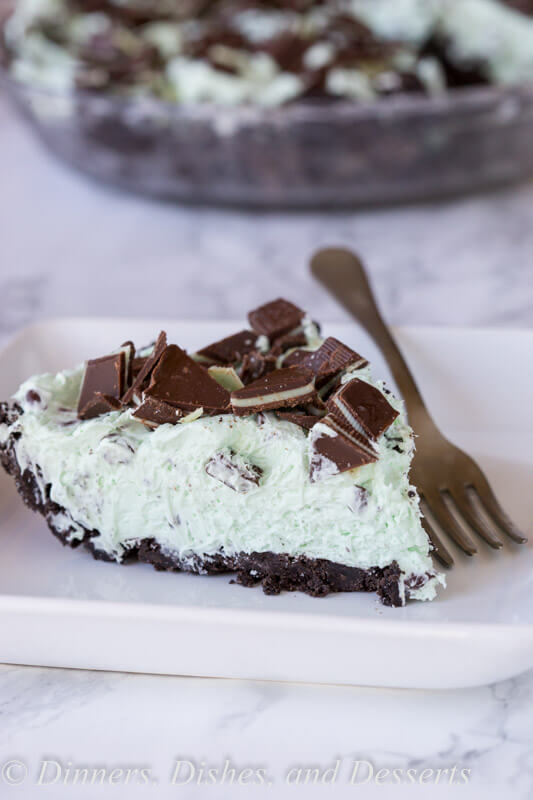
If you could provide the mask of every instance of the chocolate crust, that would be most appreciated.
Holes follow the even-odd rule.
[[[335,592],[375,592],[385,606],[403,606],[400,588],[401,571],[396,561],[384,568],[361,569],[347,566],[327,560],[267,552],[240,553],[234,556],[228,556],[222,553],[184,558],[163,551],[154,538],[132,542],[119,563],[135,560],[151,564],[159,571],[185,571],[200,574],[236,573],[235,583],[248,587],[261,584],[265,594],[274,595],[286,591],[301,591],[314,597],[322,597]],[[49,528],[59,541],[74,548],[82,545],[98,560],[113,562],[117,560],[95,546],[94,540],[100,535],[97,530],[85,530],[83,536],[73,539],[70,534],[75,530],[57,526],[57,518],[68,516],[68,511],[50,499],[50,485],[42,486],[40,469],[22,471],[16,458],[14,446],[17,436],[15,431],[0,449],[0,461],[5,469],[14,479],[16,487],[25,504],[32,510],[39,513],[45,518]],[[4,403],[0,403],[0,423],[12,424],[22,412],[20,408],[10,408]],[[408,581],[420,576],[411,576]]]

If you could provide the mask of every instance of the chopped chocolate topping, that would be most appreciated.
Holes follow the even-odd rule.
[[[133,374],[133,362],[135,355],[135,347],[132,341],[126,341],[121,345],[121,349],[124,351],[125,357],[125,390],[131,386]]]
[[[310,464],[310,480],[314,482],[331,477],[337,474],[371,463],[376,460],[377,456],[370,456],[367,451],[363,450],[343,435],[333,430],[326,430],[321,425],[319,429],[315,427],[311,432],[310,451],[311,455]]]
[[[293,423],[309,431],[316,423],[320,421],[320,418],[312,414],[308,414],[303,411],[294,410],[292,411],[287,411],[279,410],[281,411],[274,411],[277,418]]]
[[[255,349],[257,336],[252,331],[244,330],[216,342],[198,351],[196,355],[200,357],[200,360],[222,364],[232,364],[243,360],[244,355]]]
[[[244,384],[233,367],[214,365],[208,368],[208,374],[224,388],[230,392],[243,388]]]
[[[165,423],[176,424],[183,414],[181,410],[165,402],[155,398],[147,397],[135,411],[132,416],[147,426],[153,428]]]
[[[233,412],[237,415],[243,415],[271,409],[292,407],[311,401],[315,394],[313,371],[303,368],[283,368],[274,371],[241,389],[231,393],[231,401]]]
[[[329,336],[316,351],[296,350],[283,360],[283,366],[301,365],[313,370],[316,377],[316,386],[320,389],[347,369],[360,369],[368,364],[367,360],[335,338]]]
[[[372,442],[364,435],[355,430],[346,420],[335,417],[330,413],[320,421],[321,421],[346,438],[359,448],[365,451],[373,460],[377,460],[377,453]]]
[[[305,407],[307,412],[317,417],[322,417],[326,415],[327,411],[326,405],[323,401],[318,394],[317,394],[310,403],[307,403]]]
[[[300,325],[305,313],[295,305],[290,302],[280,298],[264,305],[248,313],[248,320],[253,330],[258,334],[266,335],[272,340],[285,334],[292,331]]]
[[[272,344],[270,349],[269,354],[273,356],[278,357],[291,348],[295,348],[304,346],[308,343],[304,331],[294,333],[289,333],[275,339]]]
[[[154,345],[152,353],[146,358],[138,373],[133,380],[132,384],[122,399],[123,404],[129,404],[135,397],[138,402],[140,401],[143,389],[147,386],[150,377],[161,356],[167,345],[167,339],[165,331],[161,331]]]
[[[257,351],[252,351],[244,356],[242,364],[239,373],[241,379],[244,385],[246,385],[260,378],[276,369],[276,357],[268,355],[264,356]]]
[[[86,418],[85,410],[89,403],[94,400],[97,394],[120,400],[124,390],[126,367],[125,351],[121,350],[115,353],[99,358],[88,360],[86,363],[82,386],[78,403],[78,415],[82,418]]]
[[[327,403],[328,410],[335,419],[341,422],[346,423],[355,431],[376,441],[398,416],[398,413],[388,402],[382,393],[378,389],[359,379],[353,379],[344,385]]]
[[[78,411],[78,417],[83,420],[89,420],[110,412],[120,410],[121,404],[119,400],[109,395],[98,392],[97,391],[85,405],[81,411]]]
[[[152,374],[151,384],[143,395],[155,398],[187,411],[193,411],[202,407],[206,413],[222,413],[228,411],[230,400],[230,394],[221,386],[198,364],[176,345],[169,345],[164,351]]]
[[[206,473],[235,491],[241,493],[245,493],[258,486],[263,472],[259,467],[248,462],[238,455],[232,450],[216,453],[207,463],[205,467]]]
[[[132,367],[132,379],[136,378],[147,361],[147,357],[137,356],[133,358]]]

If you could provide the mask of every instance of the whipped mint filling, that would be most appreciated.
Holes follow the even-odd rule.
[[[320,481],[310,482],[309,473],[311,437],[301,428],[270,413],[240,417],[225,415],[199,418],[151,430],[132,418],[132,409],[109,413],[91,420],[79,421],[75,412],[84,370],[80,368],[32,377],[22,385],[13,399],[25,410],[18,420],[0,432],[3,442],[15,431],[21,434],[13,443],[20,469],[31,468],[38,476],[42,493],[48,485],[51,499],[65,510],[55,522],[73,539],[82,538],[84,529],[99,531],[93,545],[119,561],[128,545],[144,538],[154,538],[165,552],[187,560],[195,554],[270,552],[324,559],[354,567],[386,567],[396,560],[406,577],[431,575],[422,587],[410,593],[417,599],[433,599],[437,582],[445,583],[442,577],[434,574],[427,537],[421,526],[417,495],[409,484],[408,471],[413,451],[413,438],[400,401],[389,394],[386,398],[401,414],[377,443],[378,461],[340,474],[333,464],[325,464]],[[383,385],[371,380],[368,367],[344,376],[344,382],[356,376],[383,389]],[[242,464],[242,478],[234,470]]]

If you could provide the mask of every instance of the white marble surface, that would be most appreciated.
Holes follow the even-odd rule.
[[[533,794],[533,672],[491,687],[451,692],[421,692],[156,677],[0,666],[0,795],[23,798],[178,797],[194,798],[274,795],[278,797],[407,797],[530,798]],[[341,319],[343,314],[308,278],[305,261],[316,246],[341,242],[356,247],[367,259],[384,312],[392,323],[532,326],[533,185],[449,203],[365,213],[265,215],[178,208],[120,195],[89,184],[46,156],[0,97],[0,299],[0,342],[23,325],[47,316],[89,314],[235,318],[265,297],[284,294],[298,300],[322,319]],[[265,767],[271,786],[259,788],[203,784],[171,785],[174,762],[179,758],[217,768],[228,758],[237,769]],[[115,785],[77,786],[64,774],[69,762],[75,767],[97,767],[150,769],[148,785],[126,785],[124,773]],[[369,760],[377,768],[403,769],[402,782],[386,787],[348,783],[353,759]],[[286,783],[287,771],[298,766],[327,768],[341,761],[334,786],[297,787]],[[444,772],[437,786],[435,772],[424,787],[410,785],[407,770],[453,768],[470,770],[468,784],[448,784]],[[36,784],[43,759],[62,763],[60,781],[48,786]],[[58,773],[49,766],[45,781]]]

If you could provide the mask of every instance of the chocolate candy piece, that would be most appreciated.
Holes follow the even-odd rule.
[[[313,371],[303,368],[283,368],[274,371],[241,389],[231,393],[231,401],[233,412],[237,415],[243,415],[271,409],[292,407],[312,400],[315,394]]]
[[[321,421],[353,443],[357,448],[366,452],[372,461],[377,460],[377,453],[372,443],[367,437],[355,430],[346,420],[337,418],[330,414],[319,421]]]
[[[291,348],[295,348],[305,346],[307,343],[307,339],[304,332],[301,331],[296,333],[289,333],[275,339],[272,343],[268,354],[277,357],[278,357]]]
[[[137,356],[133,358],[132,367],[132,379],[135,379],[147,361],[147,357]]]
[[[78,412],[78,417],[83,420],[87,420],[92,419],[104,414],[121,409],[121,404],[119,400],[109,395],[98,392],[95,392],[91,399],[87,402],[82,410]]]
[[[208,374],[229,392],[243,388],[244,384],[233,367],[229,367],[214,365],[208,368]]]
[[[377,455],[372,456],[343,435],[327,425],[319,424],[310,431],[310,469],[309,473],[311,482],[322,480],[346,471],[360,467],[377,460]]]
[[[143,389],[147,384],[151,374],[167,345],[166,333],[161,331],[154,345],[152,353],[146,358],[138,373],[133,379],[132,384],[122,399],[123,404],[129,404],[134,398],[138,403],[140,401]]]
[[[150,386],[144,391],[144,397],[152,397],[187,411],[203,408],[206,413],[222,413],[228,410],[230,399],[229,393],[209,376],[208,372],[187,355],[178,345],[171,345],[166,348],[153,372]]]
[[[257,337],[252,331],[244,330],[231,336],[227,337],[200,350],[195,355],[195,360],[211,362],[217,364],[232,364],[243,360],[244,355],[255,349]]]
[[[290,302],[280,298],[264,305],[248,313],[248,319],[253,331],[259,334],[265,335],[271,339],[274,339],[293,330],[299,326],[306,313]]]
[[[125,355],[125,389],[131,386],[133,374],[133,364],[135,353],[135,347],[132,341],[128,340],[121,345],[121,350],[123,350]]]
[[[165,402],[155,398],[147,397],[131,416],[148,427],[153,428],[165,423],[176,424],[183,414],[181,410]]]
[[[119,400],[124,392],[126,372],[126,359],[124,349],[115,353],[99,358],[91,359],[86,362],[84,375],[78,403],[78,415],[82,418],[89,418],[84,415],[85,408],[95,399],[96,395],[104,395]]]
[[[326,404],[329,412],[339,422],[348,423],[351,429],[376,441],[381,435],[394,421],[398,417],[398,413],[388,402],[382,393],[375,387],[359,379],[352,379],[341,388]]]
[[[368,361],[338,340],[333,337],[328,337],[316,351],[297,350],[287,356],[283,361],[283,366],[299,365],[312,369],[315,374],[317,388],[321,388],[337,377],[348,368],[359,369],[367,365]]]
[[[207,463],[205,467],[206,473],[238,493],[246,493],[258,485],[263,472],[258,466],[251,464],[238,455],[232,450],[216,453]]]
[[[320,418],[312,414],[307,414],[303,411],[294,410],[292,411],[287,411],[279,410],[281,411],[274,411],[277,418],[293,423],[309,431],[314,425],[320,421]]]
[[[276,357],[268,355],[265,356],[257,351],[252,351],[244,356],[242,364],[239,373],[241,379],[244,385],[246,385],[262,377],[266,374],[276,369]]]

